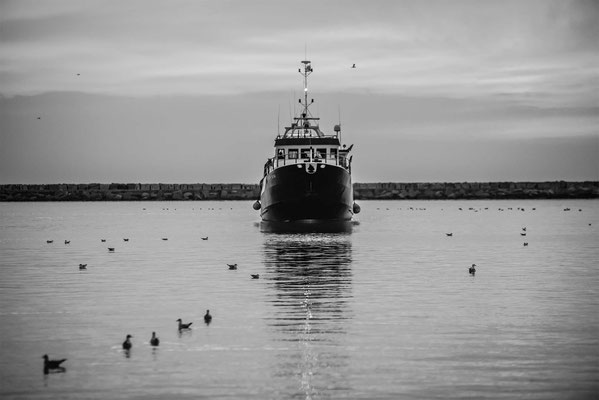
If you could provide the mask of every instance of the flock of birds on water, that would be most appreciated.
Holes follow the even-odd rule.
[[[473,263],[468,269],[469,274],[473,276],[475,276],[476,270],[476,264]],[[519,234],[522,236],[526,236],[526,227],[523,227],[522,230],[523,231]],[[446,236],[451,237],[453,236],[453,233],[446,233]],[[528,246],[528,242],[524,242],[523,245],[524,247]]]
[[[63,362],[67,361],[67,358],[51,360],[47,354],[42,357],[44,361],[43,368],[44,374],[48,374],[52,372],[65,372],[66,368],[62,366]],[[178,322],[178,332],[180,333],[191,330],[191,326],[194,322],[183,323],[183,320],[179,318],[174,322]],[[121,348],[125,351],[127,356],[133,345],[131,340],[134,336],[127,334]],[[156,336],[156,332],[152,332],[152,335],[148,343],[153,347],[158,347],[160,343],[160,339]],[[210,310],[206,310],[206,313],[203,318],[206,325],[209,325],[212,321],[212,314],[210,314]],[[229,270],[237,270],[238,263],[227,264]],[[86,271],[88,264],[79,263],[79,271]],[[257,274],[250,274],[250,279],[259,279],[261,275]],[[115,252],[115,247],[107,247],[109,252]],[[54,239],[50,239],[45,242],[49,244],[54,243]],[[69,240],[64,240],[64,245],[68,245],[72,242]],[[200,238],[201,240],[206,241],[210,238],[206,236]],[[169,237],[162,237],[162,241],[167,241]],[[129,242],[129,238],[123,238],[123,242]],[[107,239],[101,239],[101,243],[105,243]]]
[[[67,361],[67,358],[51,360],[47,354],[42,357],[44,361],[43,368],[44,374],[48,374],[52,372],[65,372],[66,368],[62,366],[63,362]],[[129,356],[129,352],[132,348],[133,344],[131,340],[134,336],[127,334],[124,341],[121,346],[127,357]],[[183,323],[183,320],[180,318],[174,321],[178,323],[178,331],[180,334],[191,329],[193,322]],[[156,336],[156,332],[154,330],[148,343],[154,348],[158,347],[160,343],[160,339]],[[206,310],[206,313],[203,318],[206,325],[209,325],[212,321],[212,314],[210,314],[210,310]]]
[[[87,270],[88,263],[79,263],[79,270],[82,271]],[[230,270],[237,270],[237,263],[233,264],[227,264]],[[259,279],[259,274],[250,274],[251,279]],[[115,247],[107,247],[108,251],[112,253],[115,252]],[[48,245],[54,243],[54,239],[45,240]],[[64,240],[64,244],[67,245],[72,242],[69,240]],[[201,240],[206,241],[210,237],[206,236],[201,238]],[[129,238],[123,238],[123,242],[129,242]],[[168,240],[168,237],[162,237],[163,242]],[[101,242],[106,242],[106,239],[101,239]]]
[[[476,273],[476,264],[473,263],[468,269],[468,273],[474,277]],[[425,211],[427,208],[420,208],[408,207],[407,210],[412,211]],[[527,236],[527,228],[523,227],[521,233],[520,231],[520,236],[525,237]],[[507,210],[512,211],[514,207],[503,208],[499,207],[498,211],[502,212]],[[477,209],[473,207],[468,208],[469,211],[478,212],[483,209]],[[526,211],[526,209],[522,207],[517,207],[516,211]],[[453,232],[447,232],[446,235],[448,237],[453,237]],[[563,211],[567,212],[571,211],[571,208],[563,208]],[[523,247],[529,246],[529,242],[523,242]],[[459,207],[458,210],[463,211],[463,207]],[[489,208],[485,206],[484,210],[489,210]],[[588,223],[588,227],[592,225],[591,223]],[[534,211],[537,209],[533,207],[532,210]],[[578,209],[579,212],[582,212],[582,209]],[[377,210],[381,210],[378,207]],[[386,210],[390,210],[387,207]]]
[[[68,359],[51,359],[47,354],[42,357],[44,361],[43,367],[45,375],[51,372],[64,372],[67,370],[61,365]],[[179,333],[191,330],[191,326],[193,322],[184,323],[180,318],[174,321],[178,323],[178,329]],[[125,340],[122,344],[122,348],[127,354],[133,347],[131,340],[133,336],[127,333]],[[153,331],[149,343],[153,347],[159,347],[160,340]],[[212,316],[209,309],[204,316],[205,325],[209,325],[212,321]],[[473,263],[468,269],[468,274],[475,277],[477,265]],[[229,270],[237,270],[238,264],[234,263],[232,264],[227,264]],[[523,238],[527,235],[527,228],[523,226],[520,234]],[[80,271],[87,270],[87,264],[80,263],[79,266]],[[250,274],[251,279],[259,279],[260,274]],[[426,210],[426,208],[417,208],[409,207],[408,210]],[[446,237],[453,237],[453,232],[447,232]],[[109,252],[115,252],[115,247],[108,247]],[[68,245],[72,242],[69,240],[64,240],[64,245]],[[470,211],[478,212],[480,210],[470,207]],[[517,211],[525,211],[524,208],[518,207]],[[123,242],[128,242],[130,238],[123,238]],[[46,243],[51,244],[55,240],[47,240]],[[571,208],[564,208],[563,211],[571,211]],[[208,240],[208,235],[200,239],[203,240]],[[162,241],[167,241],[168,237],[162,237]],[[524,242],[523,246],[528,246],[528,242]],[[499,208],[499,211],[506,211],[502,208]],[[106,242],[106,239],[101,239],[101,242]],[[513,210],[510,206],[507,210]],[[537,208],[532,208],[533,212]],[[458,210],[463,211],[461,207]],[[577,211],[582,211],[582,208]],[[588,225],[591,226],[590,222]]]

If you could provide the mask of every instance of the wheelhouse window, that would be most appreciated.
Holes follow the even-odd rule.
[[[327,149],[325,148],[318,148],[316,149],[315,158],[318,159],[326,159]]]
[[[337,149],[330,149],[330,158],[332,159],[336,159],[337,157]]]
[[[308,148],[302,148],[301,151],[301,158],[304,159],[310,158],[310,149]]]
[[[296,149],[289,149],[288,152],[288,158],[291,159],[297,159],[298,157],[298,150]]]

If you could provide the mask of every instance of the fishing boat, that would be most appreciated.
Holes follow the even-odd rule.
[[[290,125],[284,128],[284,132],[277,135],[274,142],[274,154],[265,163],[260,184],[260,199],[254,203],[254,209],[259,210],[262,221],[279,222],[315,222],[348,221],[361,210],[354,201],[351,174],[352,157],[349,153],[354,146],[341,145],[341,124],[334,125],[333,134],[327,135],[320,129],[319,122],[320,118],[313,116],[309,107],[314,104],[314,99],[308,100],[308,77],[314,72],[310,61],[304,60],[298,71],[303,76],[304,94],[299,100],[300,114],[294,117]]]

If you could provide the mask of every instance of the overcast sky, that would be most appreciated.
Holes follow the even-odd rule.
[[[257,183],[279,127],[287,126],[304,86],[297,69],[306,55],[315,69],[310,79],[310,97],[314,98],[313,112],[321,116],[321,129],[327,133],[341,120],[343,141],[354,145],[353,182],[599,180],[599,1],[568,1],[416,0],[412,1],[244,0],[194,1],[120,0],[0,0],[0,183],[170,182],[174,183],[225,182]]]

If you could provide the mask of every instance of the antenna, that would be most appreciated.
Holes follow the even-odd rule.
[[[293,104],[293,114],[292,119],[293,121],[293,116],[295,116],[297,112],[297,110],[295,102],[291,103]],[[295,101],[296,95],[296,93],[294,89],[293,94],[293,98]]]
[[[339,141],[341,144],[341,112],[340,105],[338,105],[338,121],[339,121],[338,125],[339,129],[337,133],[338,133]]]
[[[280,136],[280,103],[278,106],[277,123],[277,135]]]

